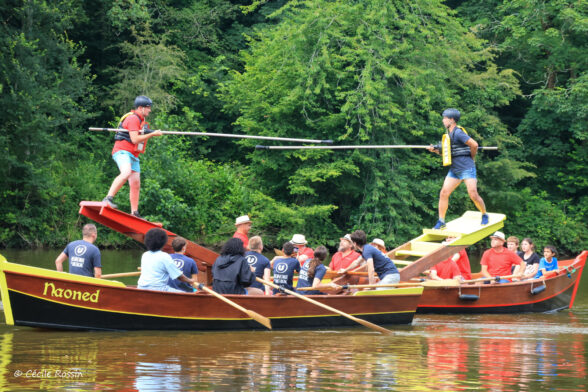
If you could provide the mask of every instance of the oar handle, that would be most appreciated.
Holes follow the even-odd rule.
[[[480,278],[468,280],[463,281],[462,283],[471,283],[485,281],[489,281],[494,280],[498,282],[502,279],[507,279],[520,276],[519,274],[511,274],[513,275],[501,276],[497,276],[484,278]]]

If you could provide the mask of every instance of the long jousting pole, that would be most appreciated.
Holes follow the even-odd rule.
[[[258,145],[254,148],[258,149],[277,150],[311,149],[356,149],[425,149],[431,147],[427,145],[342,145],[320,146],[270,146]],[[498,147],[478,147],[478,149],[483,150],[498,150]]]
[[[173,135],[199,136],[220,137],[232,138],[253,139],[293,142],[310,143],[317,143],[332,144],[333,140],[325,140],[303,139],[294,138],[276,137],[266,136],[248,135],[230,134],[218,133],[196,132],[165,131],[161,131],[162,134]],[[90,127],[89,130],[92,131],[123,132],[129,132],[125,129],[111,128],[106,128]]]

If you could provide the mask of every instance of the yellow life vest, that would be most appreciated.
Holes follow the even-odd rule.
[[[443,166],[450,166],[452,162],[452,142],[449,131],[442,136],[441,145],[441,153],[443,164]],[[459,126],[455,127],[460,129],[467,134],[467,132],[464,127]],[[459,154],[462,155],[464,154]]]

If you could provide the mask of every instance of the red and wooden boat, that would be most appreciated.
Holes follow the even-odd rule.
[[[549,312],[572,308],[586,261],[588,251],[584,251],[574,259],[558,261],[559,270],[548,273],[545,280],[537,279],[499,284],[485,284],[481,282],[471,285],[465,284],[458,287],[426,287],[417,309],[417,313],[510,313],[533,312]]]
[[[586,261],[588,251],[584,251],[574,259],[558,261],[559,269],[548,273],[545,280],[537,279],[516,282],[497,284],[486,284],[479,282],[454,286],[426,286],[417,308],[417,313],[458,314],[491,313],[549,312],[572,308]],[[336,279],[337,284],[362,284],[366,282],[366,278],[359,275],[355,275]]]
[[[0,290],[7,324],[36,327],[62,329],[101,330],[229,330],[264,329],[264,327],[249,316],[212,295],[201,293],[171,293],[145,290],[126,286],[121,282],[82,276],[35,267],[10,263],[0,256]],[[240,306],[270,319],[273,329],[350,327],[359,325],[352,320],[292,296],[255,296],[225,295]],[[375,324],[411,324],[422,291],[420,287],[393,291],[387,295],[370,296],[368,291],[361,295],[328,295],[308,296],[323,304]]]

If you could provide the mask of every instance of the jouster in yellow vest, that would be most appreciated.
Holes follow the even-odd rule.
[[[457,149],[455,145],[452,146],[452,142],[449,131],[442,136],[441,145],[441,153],[443,164],[443,166],[450,166],[452,162],[452,156],[470,155],[469,146],[466,152],[463,147],[457,147]],[[459,128],[465,133],[467,134],[466,129],[460,126],[456,126],[455,128]]]

